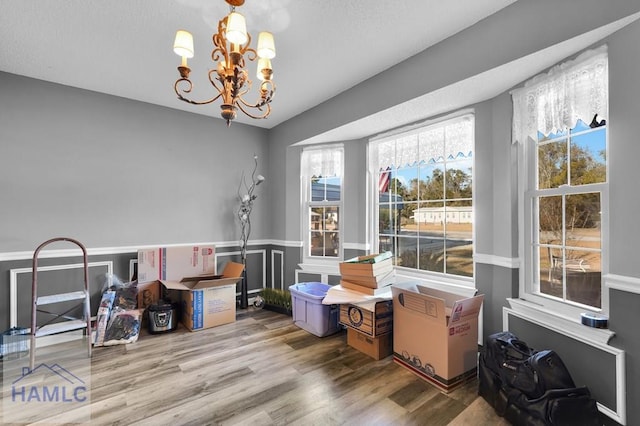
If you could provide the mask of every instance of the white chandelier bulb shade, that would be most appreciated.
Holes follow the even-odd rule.
[[[260,58],[273,59],[276,55],[274,39],[273,34],[269,32],[260,32],[258,38],[257,53]]]
[[[272,67],[270,59],[266,58],[259,58],[258,61],[257,67],[257,71],[256,75],[259,80],[264,80],[264,76],[262,72],[263,69],[267,69],[272,70]]]
[[[244,16],[239,13],[235,12],[231,12],[228,16],[226,31],[226,37],[229,42],[236,44],[242,45],[246,43],[248,39],[246,27],[246,22]]]
[[[193,35],[187,31],[183,30],[178,30],[175,38],[174,45],[173,49],[176,54],[184,58],[193,58],[194,54]]]

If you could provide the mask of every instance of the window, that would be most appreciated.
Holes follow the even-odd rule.
[[[343,152],[343,145],[334,145],[305,149],[302,154],[302,174],[304,185],[304,236],[305,258],[322,259],[342,259],[342,242],[341,233]]]
[[[454,277],[473,277],[473,175],[474,117],[470,113],[433,124],[422,126],[390,136],[371,141],[369,145],[370,168],[377,190],[374,200],[374,222],[373,235],[379,251],[392,251],[396,266],[423,272],[445,274]]]
[[[605,269],[608,211],[607,155],[608,73],[606,45],[599,49],[587,52],[573,61],[556,67],[544,76],[537,77],[513,93],[514,111],[514,139],[523,143],[520,173],[524,187],[521,193],[522,199],[521,238],[523,242],[524,263],[521,288],[524,295],[546,306],[561,305],[560,312],[583,311],[585,307],[597,310],[603,309],[602,292],[602,276]]]

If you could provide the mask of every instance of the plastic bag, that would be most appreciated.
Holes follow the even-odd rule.
[[[108,346],[120,344],[126,344],[136,342],[139,336],[141,319],[142,316],[140,310],[136,309],[131,310],[124,310],[112,311],[105,334],[103,346]]]
[[[103,301],[110,302],[110,307],[104,309],[104,314],[100,319],[98,326],[98,333],[94,344],[97,346],[106,346],[131,343],[137,341],[139,334],[142,315],[141,311],[137,309],[137,302],[138,296],[137,285],[137,281],[124,282],[116,276],[112,274],[105,274],[105,282],[103,285]],[[111,297],[106,298],[107,294]]]
[[[113,303],[113,309],[118,309],[129,310],[137,308],[137,281],[124,282],[114,274],[105,274],[105,282],[103,286],[103,293],[110,290],[115,292],[115,299]]]

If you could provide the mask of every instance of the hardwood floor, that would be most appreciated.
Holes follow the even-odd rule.
[[[251,309],[238,312],[236,322],[197,332],[189,332],[181,326],[170,334],[150,335],[143,331],[138,341],[132,344],[95,348],[91,361],[90,424],[147,425],[458,425],[507,425],[477,394],[477,381],[473,380],[447,395],[394,363],[391,357],[376,361],[346,345],[346,332],[319,338],[293,325],[291,317],[268,311]],[[77,422],[81,413],[72,411],[49,418],[43,422]]]

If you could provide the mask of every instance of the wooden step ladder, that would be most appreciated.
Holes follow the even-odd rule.
[[[83,244],[72,238],[58,237],[44,242],[34,251],[32,266],[32,304],[30,338],[30,369],[34,370],[35,364],[36,338],[77,330],[85,329],[87,344],[88,357],[91,357],[91,350],[92,346],[91,337],[90,297],[88,279],[88,258],[86,249]],[[71,292],[38,297],[38,255],[45,246],[58,241],[66,241],[76,244],[82,251],[83,255],[84,289]],[[43,306],[56,304],[71,301],[79,301],[74,306],[62,313],[55,313],[44,310]],[[37,326],[37,312],[48,314],[53,317],[43,325]],[[82,305],[83,318],[78,318],[67,314]],[[52,323],[57,319],[62,319],[63,321]]]

